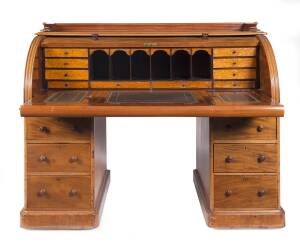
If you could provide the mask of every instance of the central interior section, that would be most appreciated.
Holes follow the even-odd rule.
[[[144,48],[142,49],[112,49],[108,50],[102,49],[95,49],[90,55],[90,80],[132,80],[134,81],[139,80],[196,80],[211,80],[211,56],[207,50],[203,49],[194,50],[182,49],[170,50],[172,49],[150,49]]]

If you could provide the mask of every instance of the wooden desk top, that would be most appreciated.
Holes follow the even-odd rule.
[[[211,117],[263,117],[267,116],[274,117],[280,117],[284,115],[284,109],[281,104],[272,102],[270,98],[266,96],[259,90],[227,91],[205,90],[186,90],[185,88],[184,92],[191,92],[198,102],[191,104],[114,104],[104,102],[113,90],[88,90],[79,92],[86,92],[87,96],[83,101],[76,103],[46,103],[45,100],[56,91],[55,90],[47,91],[24,103],[20,108],[21,117],[45,117],[50,116],[55,117],[83,117],[106,116],[177,116],[188,117],[192,116]],[[234,94],[237,99],[227,98],[229,94]],[[251,95],[255,100],[244,99],[242,98]],[[159,90],[154,92],[168,92],[171,90]],[[139,92],[142,90],[130,90],[130,92]],[[123,90],[116,90],[120,92],[129,91]],[[177,92],[182,92],[182,90],[177,90]],[[66,92],[71,92],[68,89]]]

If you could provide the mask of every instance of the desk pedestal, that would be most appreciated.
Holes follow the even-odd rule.
[[[279,164],[279,119],[270,117],[268,118],[197,118],[197,168],[194,172],[194,182],[206,221],[208,226],[219,228],[248,228],[252,227],[259,228],[270,228],[283,227],[285,223],[284,210],[280,207]]]

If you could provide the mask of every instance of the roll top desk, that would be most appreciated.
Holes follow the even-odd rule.
[[[33,40],[28,53],[25,72],[24,101],[20,108],[21,116],[25,117],[25,204],[21,214],[21,226],[25,228],[79,229],[92,228],[98,225],[110,178],[110,173],[106,166],[106,116],[196,116],[196,168],[194,172],[194,183],[208,226],[225,228],[244,227],[259,227],[272,228],[285,226],[284,212],[280,205],[279,147],[280,143],[279,120],[285,113],[280,101],[278,75],[273,51],[264,31],[257,30],[257,23],[207,23],[203,24],[46,24]]]

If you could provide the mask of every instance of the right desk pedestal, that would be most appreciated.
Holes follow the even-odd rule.
[[[197,167],[194,171],[194,179],[195,185],[205,218],[208,226],[219,228],[274,228],[283,227],[285,223],[284,211],[280,206],[280,201],[279,148],[280,144],[279,133],[279,118],[273,117],[257,117],[253,118],[197,118]]]

